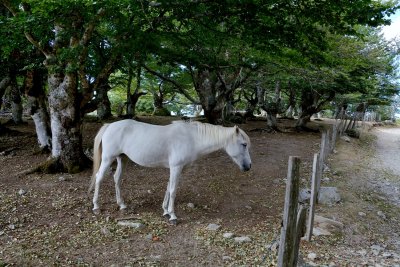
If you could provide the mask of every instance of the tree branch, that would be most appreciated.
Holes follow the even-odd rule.
[[[34,37],[31,32],[24,32],[24,34],[28,41],[43,53],[47,59],[51,57],[51,52],[41,46],[40,44]],[[17,9],[7,0],[2,0],[1,2],[11,13],[14,17],[18,15]],[[24,7],[24,12],[26,12],[25,9]]]
[[[175,81],[149,68],[148,66],[144,65],[142,66],[150,73],[156,76],[165,81],[169,82],[175,86],[178,91],[182,94],[190,101],[195,104],[199,104],[199,101],[196,100],[188,94],[182,86]]]

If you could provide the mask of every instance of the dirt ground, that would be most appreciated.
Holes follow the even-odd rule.
[[[37,148],[33,122],[27,119],[27,124],[11,127],[15,132],[0,138],[0,266],[275,266],[276,254],[268,248],[279,237],[283,206],[288,157],[292,155],[301,157],[301,173],[303,186],[307,186],[310,175],[313,154],[319,151],[320,134],[309,132],[296,133],[287,128],[293,121],[281,120],[278,126],[285,131],[281,133],[269,133],[250,130],[265,127],[265,121],[251,121],[239,126],[249,134],[251,141],[252,170],[243,174],[224,152],[218,151],[198,160],[184,170],[177,196],[176,211],[180,224],[172,227],[162,216],[161,205],[167,182],[168,170],[160,168],[145,168],[129,163],[124,175],[122,191],[129,209],[127,213],[121,214],[117,209],[112,178],[107,178],[101,187],[100,198],[102,213],[96,216],[91,211],[91,195],[87,194],[91,170],[72,175],[68,174],[22,174],[28,169],[45,160],[47,155],[34,154]],[[399,207],[385,199],[390,192],[381,192],[382,184],[391,188],[400,180],[398,174],[385,171],[385,177],[381,177],[382,170],[375,157],[375,139],[368,133],[362,139],[349,142],[339,141],[336,154],[331,155],[329,159],[330,171],[324,174],[330,177],[328,184],[338,186],[344,200],[340,204],[329,207],[319,206],[316,213],[342,221],[345,225],[344,232],[333,236],[315,237],[311,243],[302,242],[301,253],[307,263],[312,265],[353,266],[371,258],[371,246],[375,244],[383,248],[373,263],[390,264],[400,264],[395,252],[399,253]],[[83,130],[85,150],[91,151],[93,137],[102,123],[86,122]],[[237,237],[246,236],[250,238],[250,242],[237,243],[233,238],[224,238],[223,233],[231,232]],[[136,229],[119,225],[120,220],[140,222],[143,227]],[[140,117],[143,121],[162,124],[168,123],[168,118]],[[206,230],[210,223],[221,225],[217,231]],[[312,252],[317,256],[311,260],[306,257]],[[369,185],[364,181],[383,181]],[[360,210],[367,214],[359,219]],[[378,210],[384,214],[385,218],[377,214]],[[365,255],[357,252],[366,249]],[[384,252],[392,255],[383,257]]]

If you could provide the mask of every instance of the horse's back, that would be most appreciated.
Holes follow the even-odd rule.
[[[170,156],[179,145],[176,143],[181,143],[187,135],[183,133],[185,126],[178,124],[173,124],[162,126],[149,124],[132,120],[122,120],[110,124],[103,136],[103,151],[111,157],[115,157],[121,154],[126,154],[130,159],[138,164],[151,167],[158,166],[169,167],[169,160]]]

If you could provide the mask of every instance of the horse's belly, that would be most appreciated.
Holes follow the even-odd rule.
[[[168,157],[161,157],[158,155],[146,153],[142,153],[144,154],[132,155],[128,155],[129,158],[134,162],[142,166],[149,167],[169,167],[168,161]]]

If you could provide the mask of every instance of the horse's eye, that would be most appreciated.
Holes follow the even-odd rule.
[[[245,149],[247,147],[247,143],[243,143],[242,145]]]

